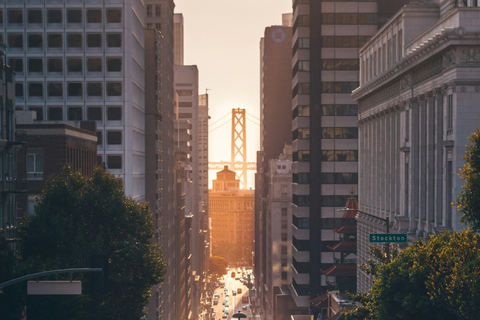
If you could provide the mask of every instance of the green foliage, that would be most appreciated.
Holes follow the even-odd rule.
[[[434,320],[451,319],[479,319],[480,309],[478,302],[480,298],[480,236],[470,229],[459,233],[435,235],[430,237],[429,242],[416,241],[408,248],[400,252],[397,258],[389,264],[379,266],[377,270],[377,276],[371,290],[361,297],[363,305],[355,310],[345,313],[346,320],[374,319],[390,320],[397,319],[430,319]]]
[[[97,167],[92,177],[88,179],[66,166],[62,173],[49,181],[35,208],[35,215],[26,219],[20,230],[21,238],[20,249],[26,274],[55,269],[90,267],[92,255],[104,255],[108,257],[108,293],[89,294],[90,282],[90,274],[80,274],[75,276],[84,283],[84,295],[73,297],[47,296],[37,301],[29,299],[34,309],[37,308],[42,315],[49,315],[48,319],[139,319],[144,313],[144,307],[149,301],[151,287],[161,281],[166,269],[166,264],[157,245],[152,241],[154,234],[151,214],[147,205],[138,203],[124,195],[123,181]]]
[[[368,252],[371,257],[367,262],[361,264],[360,269],[364,270],[367,274],[372,275],[376,277],[379,266],[386,264],[388,260],[392,261],[398,256],[399,252],[398,247],[394,245],[389,243],[385,243],[382,248],[378,246],[374,245],[371,246]],[[389,254],[390,258],[387,258]]]
[[[465,156],[464,157],[465,163],[462,169],[460,169],[460,176],[465,182],[461,189],[463,189],[455,203],[451,204],[456,204],[458,211],[464,213],[460,220],[460,221],[471,226],[476,231],[480,231],[480,130],[478,127],[476,132],[475,132],[468,138],[471,142],[471,144],[466,146]]]
[[[209,272],[216,280],[227,272],[226,268],[228,267],[228,262],[225,258],[217,256],[213,256],[209,258]]]
[[[3,289],[3,292],[0,292],[0,319],[5,320],[18,320],[22,311],[25,297],[21,286],[17,284],[9,286]],[[13,251],[9,246],[5,238],[4,234],[0,233],[0,283],[2,283],[18,277],[18,270],[17,259],[16,259]]]

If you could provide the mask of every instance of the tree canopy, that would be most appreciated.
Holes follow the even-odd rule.
[[[476,132],[475,132],[468,138],[471,142],[471,144],[466,146],[465,156],[464,157],[465,163],[462,169],[460,169],[460,177],[466,182],[462,187],[462,191],[455,203],[459,212],[464,213],[460,220],[460,221],[469,225],[476,231],[480,231],[480,130],[478,127]]]
[[[48,181],[43,193],[38,199],[35,209],[35,215],[26,218],[20,229],[20,253],[22,258],[23,272],[28,273],[67,268],[90,267],[92,256],[105,256],[108,260],[108,292],[98,293],[88,293],[91,286],[90,275],[80,274],[77,277],[84,281],[84,294],[75,297],[53,296],[42,297],[42,300],[28,298],[33,310],[40,310],[45,319],[140,319],[145,312],[145,307],[149,301],[151,287],[161,282],[166,269],[166,264],[158,247],[153,240],[153,221],[147,204],[137,202],[125,196],[122,180],[100,168],[96,168],[92,177],[88,178],[66,166],[61,174]]]
[[[227,272],[226,268],[228,267],[228,262],[225,258],[217,256],[211,256],[209,259],[209,273],[214,277],[217,279],[223,275]]]
[[[359,319],[380,319],[384,320],[417,319],[430,319],[434,320],[451,319],[478,319],[480,312],[479,300],[480,302],[480,236],[470,229],[465,231],[430,236],[429,240],[425,243],[421,240],[414,242],[412,246],[400,252],[397,258],[389,264],[381,266],[377,269],[377,276],[371,289],[363,298],[363,305],[355,310],[346,313],[344,317],[348,320]]]

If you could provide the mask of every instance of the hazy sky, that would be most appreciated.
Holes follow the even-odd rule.
[[[292,11],[292,0],[175,0],[175,13],[182,13],[184,18],[184,65],[198,65],[200,79],[199,92],[204,94],[207,87],[209,91],[209,113],[211,117],[211,124],[227,115],[224,119],[211,126],[210,131],[228,120],[225,125],[209,134],[209,161],[230,160],[231,154],[230,144],[231,138],[231,108],[245,108],[247,113],[259,118],[259,42],[264,33],[265,27],[272,25],[282,25],[282,13],[288,13]],[[248,120],[259,121],[247,115],[247,161],[255,161],[255,153],[259,148],[259,127]],[[247,183],[252,186],[253,181]]]

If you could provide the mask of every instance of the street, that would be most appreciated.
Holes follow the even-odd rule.
[[[217,320],[232,319],[232,315],[237,312],[242,312],[248,317],[245,319],[251,319],[252,315],[248,298],[249,291],[246,285],[232,277],[231,278],[231,273],[234,269],[232,269],[219,280],[225,281],[225,286],[223,289],[220,285],[215,291],[215,295],[218,295],[218,304],[214,304],[214,300],[212,300],[212,307],[214,312],[211,316],[210,320]],[[247,302],[243,303],[242,301],[242,297],[247,297]],[[236,293],[240,287],[242,293]],[[238,280],[238,272],[235,270],[236,276]],[[224,318],[225,309],[227,316]]]

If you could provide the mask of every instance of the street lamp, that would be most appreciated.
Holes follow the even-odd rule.
[[[388,234],[390,233],[389,226],[390,222],[388,214],[386,218],[382,218],[365,212],[355,209],[350,210],[350,208],[344,208],[337,211],[356,211],[357,213],[355,217],[356,218],[358,219],[359,218],[358,213],[360,213],[368,216],[372,218],[377,219],[386,223],[386,233]],[[386,249],[387,259],[387,263],[390,263],[390,245],[388,242]]]

